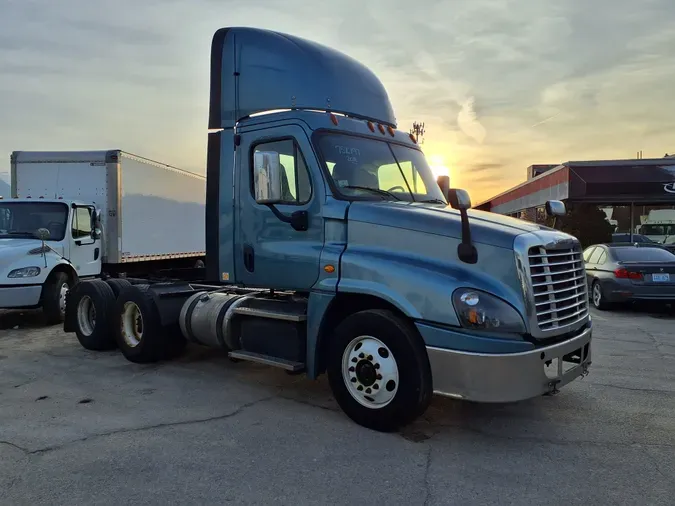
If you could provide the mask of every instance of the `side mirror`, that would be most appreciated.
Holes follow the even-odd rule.
[[[270,151],[260,151],[254,153],[254,189],[255,199],[258,204],[275,204],[283,201],[283,195],[281,166],[279,153]]]
[[[550,200],[545,203],[546,212],[549,217],[564,216],[566,213],[566,207],[563,201],[556,200]]]
[[[451,205],[454,209],[463,210],[467,210],[471,208],[471,200],[469,194],[466,190],[462,189],[448,189],[448,199]]]
[[[44,241],[48,240],[50,236],[50,232],[48,229],[44,228],[40,228],[36,230],[35,235],[36,238],[42,241]]]
[[[102,230],[99,228],[93,228],[91,233],[91,237],[93,240],[97,240],[101,238],[102,234]]]
[[[437,177],[437,184],[438,184],[441,191],[445,197],[445,198],[449,200],[450,184],[450,180],[449,176],[445,175],[441,175]]]

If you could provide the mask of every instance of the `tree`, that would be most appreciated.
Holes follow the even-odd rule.
[[[593,244],[612,242],[613,227],[606,218],[604,211],[597,206],[592,204],[578,203],[567,203],[567,212],[565,216],[557,219],[556,228],[564,232],[574,236],[580,241],[583,249]]]

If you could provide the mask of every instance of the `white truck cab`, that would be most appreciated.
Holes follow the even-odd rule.
[[[0,201],[0,308],[33,308],[42,307],[49,323],[61,322],[65,313],[65,295],[78,279],[99,276],[101,272],[101,231],[97,225],[100,214],[94,205],[83,202],[55,199],[14,198]]]

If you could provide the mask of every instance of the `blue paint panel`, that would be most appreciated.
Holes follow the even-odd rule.
[[[354,202],[350,208],[349,220],[389,226],[396,228],[421,231],[426,233],[461,238],[461,219],[458,211],[448,206],[437,205],[433,206],[407,202]],[[542,229],[538,225],[510,218],[492,213],[486,213],[478,211],[469,211],[472,239],[475,243],[484,243],[512,250],[515,237],[523,233]]]
[[[525,352],[534,349],[533,344],[523,340],[486,337],[481,337],[467,334],[457,330],[442,328],[422,323],[415,324],[427,346],[462,351],[477,353],[512,353]]]
[[[371,119],[395,126],[396,120],[385,88],[372,71],[356,60],[331,48],[297,37],[272,31],[253,28],[235,27],[219,30],[214,36],[212,49],[212,73],[219,69],[221,76],[217,79],[212,78],[210,128],[224,128],[233,126],[235,122],[253,113],[278,109],[327,109],[359,117]],[[218,65],[213,62],[219,58]]]
[[[334,294],[330,293],[316,292],[311,292],[309,298],[307,313],[307,354],[306,373],[309,379],[314,379],[317,377],[318,355],[318,348],[319,344],[318,339],[321,324],[325,314],[330,304],[334,298]]]
[[[515,258],[512,250],[483,244],[477,245],[479,259],[476,265],[467,265],[457,259],[458,239],[441,235],[374,224],[352,221],[352,211],[358,203],[352,203],[349,215],[349,238],[347,248],[342,256],[340,281],[338,289],[340,293],[362,293],[380,297],[394,305],[411,318],[455,326],[460,326],[450,298],[455,289],[461,287],[474,288],[486,291],[510,303],[521,315],[525,314],[522,292],[516,272]]]

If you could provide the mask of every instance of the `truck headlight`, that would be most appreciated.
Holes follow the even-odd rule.
[[[460,288],[453,293],[452,300],[461,325],[465,328],[478,330],[522,334],[527,332],[522,318],[516,309],[503,300],[482,291],[466,288]]]
[[[26,267],[13,270],[8,274],[8,278],[26,278],[35,277],[39,275],[41,271],[40,267],[34,266]]]

